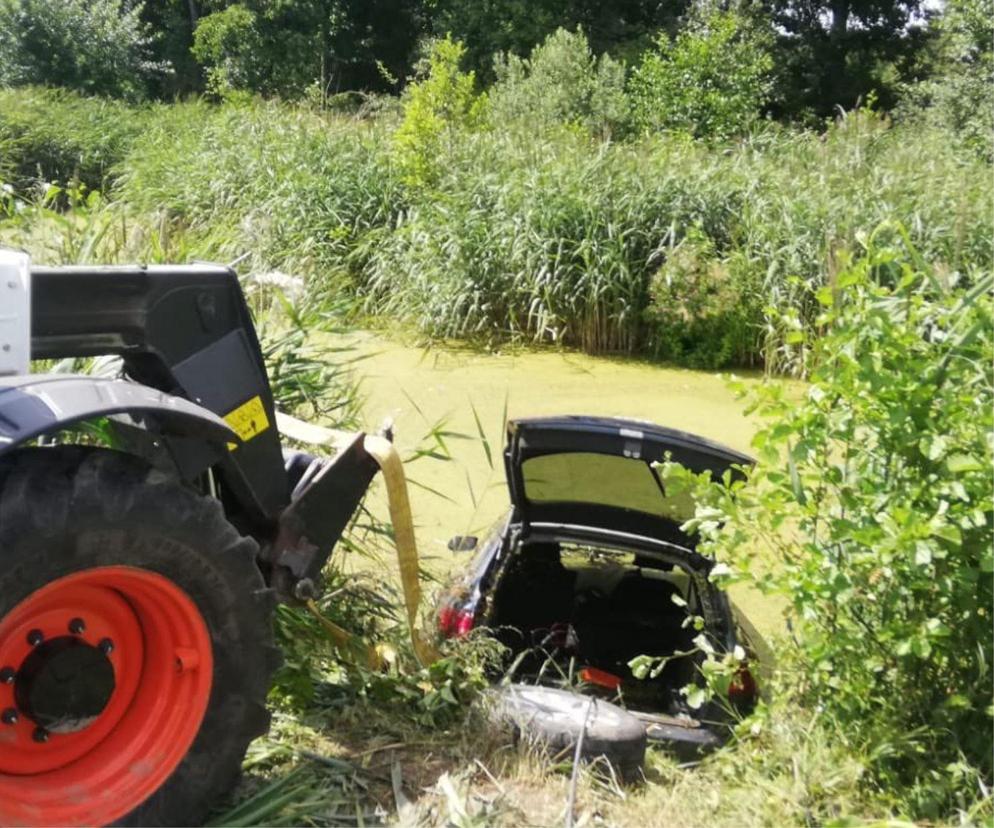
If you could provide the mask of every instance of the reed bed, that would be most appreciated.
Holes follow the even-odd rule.
[[[176,248],[187,255],[230,260],[248,251],[253,270],[277,269],[303,276],[312,291],[351,299],[362,312],[399,321],[430,336],[560,343],[593,352],[637,353],[699,367],[758,365],[772,371],[803,374],[808,345],[818,332],[816,295],[875,227],[890,222],[953,284],[972,281],[990,262],[994,237],[989,212],[993,189],[989,165],[942,129],[899,126],[867,111],[845,115],[821,133],[765,125],[743,140],[714,145],[671,134],[630,142],[604,143],[570,127],[529,130],[517,124],[451,133],[434,162],[439,172],[430,186],[415,186],[401,176],[394,151],[392,115],[368,121],[270,102],[215,106],[199,101],[135,110],[113,104],[118,130],[85,148],[81,134],[58,151],[38,151],[31,136],[46,136],[90,106],[98,112],[88,122],[101,124],[109,104],[59,92],[0,91],[0,169],[23,191],[28,170],[39,180],[100,174],[113,203],[185,242]],[[75,173],[66,169],[72,157],[80,158]]]

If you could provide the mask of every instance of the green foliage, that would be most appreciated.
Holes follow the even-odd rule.
[[[912,249],[901,229],[884,226],[868,239],[866,252],[818,292],[823,336],[812,344],[812,381],[801,400],[780,388],[767,388],[756,404],[769,423],[754,439],[761,463],[748,482],[698,490],[698,516],[686,527],[702,534],[701,550],[733,563],[735,576],[786,599],[794,644],[785,654],[806,703],[821,710],[854,749],[865,753],[876,780],[916,818],[941,819],[981,798],[992,774],[991,679],[994,516],[990,494],[994,423],[994,323],[990,274],[975,285],[950,285]]]
[[[313,290],[328,286],[333,297],[351,286],[366,259],[364,244],[372,244],[375,232],[391,225],[404,200],[384,128],[266,103],[212,108],[200,102],[173,106],[143,132],[123,166],[119,198],[138,214],[157,215],[196,242],[197,256],[226,261],[251,251],[251,270],[262,271],[276,269],[305,278],[314,277]]]
[[[580,29],[574,32],[558,29],[532,50],[529,58],[523,59],[509,53],[499,54],[495,60],[496,82],[489,92],[491,124],[498,125],[517,122],[532,130],[553,125],[578,125],[600,137],[608,137],[623,130],[628,118],[628,104],[624,89],[625,75],[623,65],[605,55],[596,57],[591,51],[586,37]]]
[[[760,335],[758,320],[762,318],[759,273],[737,255],[722,259],[709,236],[692,227],[684,239],[669,252],[664,263],[652,276],[649,300],[645,310],[646,347],[655,357],[699,368],[713,369],[728,365],[744,365],[750,363],[757,352]]]
[[[151,78],[168,68],[151,60],[150,51],[152,35],[141,20],[142,3],[126,3],[121,0],[1,0],[0,9],[0,86],[35,84],[61,86],[87,93],[132,98],[142,97]]]
[[[125,155],[133,139],[143,128],[149,110],[129,107],[115,101],[84,97],[67,91],[36,88],[22,88],[15,90],[0,89],[0,176],[22,193],[36,183],[59,182],[65,185],[75,181],[90,189],[102,189],[112,169]]]
[[[586,32],[593,52],[627,58],[635,56],[649,45],[654,34],[661,29],[672,30],[690,5],[686,0],[661,3],[650,0],[623,0],[616,2],[601,0],[534,0],[524,3],[519,0],[491,0],[485,3],[468,3],[461,0],[433,0],[426,10],[431,30],[438,34],[449,33],[467,45],[466,63],[485,82],[493,81],[494,56],[507,53],[525,57],[557,30],[575,31],[579,28]]]
[[[191,52],[196,60],[207,69],[206,83],[208,92],[219,97],[225,97],[233,91],[257,88],[260,83],[262,40],[256,26],[256,15],[243,5],[236,3],[200,19],[194,32]]]
[[[733,11],[717,11],[695,18],[672,40],[664,33],[660,34],[654,51],[646,52],[631,79],[629,87],[636,125],[641,131],[680,130],[699,137],[727,137],[745,132],[759,116],[770,92],[770,72],[773,62],[769,49],[769,35],[754,22]]]
[[[994,4],[989,0],[950,0],[936,24],[938,37],[932,77],[910,86],[900,113],[907,121],[922,121],[952,128],[967,144],[989,160],[994,160]]]
[[[993,231],[986,217],[992,184],[978,163],[968,163],[969,176],[947,134],[936,131],[905,132],[863,113],[846,117],[824,135],[767,132],[738,147],[717,152],[679,137],[664,136],[631,144],[595,145],[578,134],[527,135],[501,131],[461,136],[446,159],[434,193],[413,197],[397,229],[378,237],[360,287],[371,310],[411,320],[428,333],[442,337],[523,338],[576,345],[590,351],[651,351],[704,365],[764,363],[770,370],[804,373],[806,352],[795,331],[813,330],[817,312],[816,291],[832,278],[836,248],[856,243],[858,234],[893,216],[913,228],[915,243],[950,270],[965,272],[988,260]],[[725,341],[691,343],[677,333],[684,312],[702,320],[692,326],[702,337],[720,335]],[[661,307],[650,298],[670,294],[697,307]],[[696,247],[681,248],[671,268],[658,273],[690,233],[697,234]],[[680,263],[693,253],[702,261],[689,270]]]
[[[323,101],[329,94],[348,90],[377,92],[396,88],[393,76],[402,76],[410,69],[410,60],[420,33],[418,23],[420,3],[412,0],[383,0],[374,6],[362,0],[242,0],[236,3],[211,4],[212,12],[198,19],[192,42],[193,55],[206,70],[207,91],[222,96],[233,90],[299,99],[310,91]]]
[[[491,683],[486,672],[499,663],[493,641],[478,638],[450,644],[440,658],[428,665],[418,666],[409,657],[406,666],[396,666],[388,672],[359,671],[352,682],[353,698],[374,708],[386,708],[405,713],[415,724],[436,728],[448,726],[464,719],[468,712],[470,703]]]
[[[430,37],[449,36],[466,46],[463,66],[488,85],[495,80],[495,56],[524,58],[558,31],[585,31],[592,54],[600,60],[610,56],[598,82],[615,88],[619,61],[636,66],[644,52],[661,57],[653,42],[662,37],[664,54],[670,56],[682,36],[688,76],[657,81],[670,88],[665,102],[689,105],[678,92],[705,74],[718,79],[732,69],[731,87],[742,93],[742,47],[732,42],[730,51],[691,48],[711,20],[724,16],[754,18],[758,5],[712,14],[686,0],[661,3],[648,0],[533,0],[493,0],[484,4],[452,0],[237,0],[158,0],[152,3],[123,0],[5,0],[0,4],[0,84],[24,83],[65,86],[91,93],[130,97],[148,94],[165,99],[198,91],[216,95],[239,93],[321,101],[343,93],[394,93],[415,68],[420,44]],[[932,72],[928,49],[939,30],[924,24],[936,12],[920,0],[773,0],[762,7],[776,25],[763,24],[764,41],[775,42],[775,89],[771,89],[771,109],[781,120],[818,124],[841,108],[854,109],[874,94],[884,112],[894,108],[899,90]],[[627,109],[620,98],[601,102],[611,120]],[[642,112],[654,129],[656,108],[650,101]],[[556,105],[539,91],[540,109]],[[650,75],[666,75],[660,67],[649,65]],[[728,97],[728,84],[719,79],[722,97]]]
[[[317,291],[295,304],[281,288],[271,288],[259,284],[259,280],[250,276],[244,289],[257,321],[257,329],[275,404],[279,410],[304,419],[319,421],[337,429],[356,429],[359,424],[359,403],[357,381],[351,371],[349,348],[334,347],[328,339],[316,340],[312,332],[333,327],[335,323],[334,311]]]
[[[398,162],[403,172],[405,181],[412,186],[430,184],[437,178],[439,161],[459,131],[478,126],[482,120],[486,98],[475,94],[475,76],[473,72],[465,73],[458,68],[466,49],[463,45],[447,37],[431,44],[425,72],[420,80],[411,83],[405,90],[403,102],[403,120],[393,137]]]
[[[817,292],[835,277],[840,249],[854,246],[868,230],[891,217],[907,226],[915,245],[951,279],[972,280],[990,258],[994,234],[989,218],[992,183],[987,166],[937,126],[905,128],[863,111],[842,117],[822,135],[768,128],[721,149],[673,133],[624,142],[595,142],[581,130],[472,129],[460,127],[476,104],[466,85],[457,118],[439,106],[442,132],[433,155],[421,155],[431,186],[402,181],[397,139],[389,116],[366,122],[258,100],[215,108],[200,101],[138,110],[74,96],[30,92],[22,111],[18,92],[0,92],[0,133],[3,160],[28,176],[9,180],[27,185],[50,132],[66,138],[65,162],[94,157],[107,140],[113,153],[86,178],[98,186],[108,165],[118,158],[107,207],[85,221],[105,239],[99,248],[107,259],[154,249],[154,259],[229,261],[251,250],[247,270],[292,273],[328,302],[360,303],[372,314],[390,316],[433,336],[563,343],[594,351],[642,352],[698,366],[763,365],[769,370],[804,374],[819,326]],[[24,124],[27,138],[12,140],[8,123]],[[72,131],[92,117],[94,130]]]
[[[882,110],[889,111],[896,103],[901,84],[919,75],[919,58],[928,41],[922,23],[936,8],[921,0],[772,0],[767,7],[777,30],[775,109],[782,118],[816,125],[836,115],[839,109],[854,110],[874,96]]]

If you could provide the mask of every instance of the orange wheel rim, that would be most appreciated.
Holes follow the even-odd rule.
[[[197,735],[209,701],[213,668],[211,641],[204,619],[191,598],[170,579],[143,569],[115,566],[88,569],[59,579],[29,595],[0,620],[0,825],[103,825],[124,816],[151,796],[180,764]]]

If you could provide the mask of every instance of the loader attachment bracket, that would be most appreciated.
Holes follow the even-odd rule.
[[[313,596],[314,584],[318,581],[323,567],[359,505],[380,466],[364,447],[364,434],[358,432],[331,460],[315,460],[316,467],[305,474],[290,505],[280,514],[277,533],[267,556],[271,569],[270,584],[284,600],[301,601]]]

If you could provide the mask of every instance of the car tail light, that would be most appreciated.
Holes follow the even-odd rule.
[[[747,666],[743,664],[739,669],[728,688],[729,700],[738,707],[747,707],[753,704],[756,700],[758,693],[756,681]]]
[[[621,678],[609,672],[593,667],[584,667],[579,672],[579,676],[585,683],[596,685],[612,691],[616,690],[621,686],[622,682]]]
[[[475,624],[475,608],[468,606],[460,606],[453,604],[445,604],[438,613],[438,628],[441,635],[446,638],[454,638],[466,636],[473,628]]]

